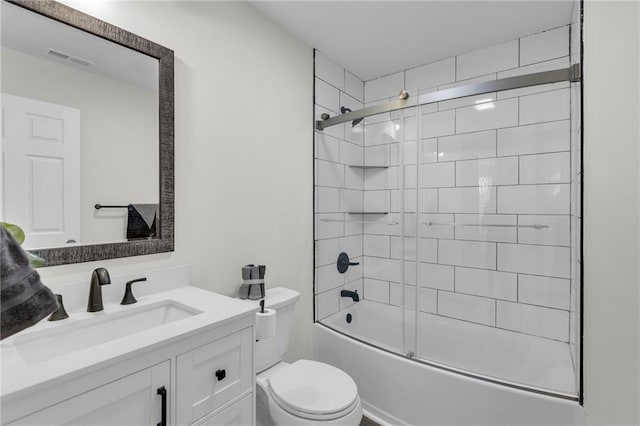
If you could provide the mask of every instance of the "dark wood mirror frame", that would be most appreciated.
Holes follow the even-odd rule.
[[[174,251],[174,54],[172,50],[60,3],[52,0],[4,0],[34,12],[157,59],[159,63],[159,222],[157,231],[160,238],[138,241],[134,241],[29,250],[47,261],[46,266],[52,266]]]

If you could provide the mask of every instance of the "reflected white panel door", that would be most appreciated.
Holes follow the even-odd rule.
[[[3,220],[20,225],[26,233],[25,248],[54,247],[81,241],[80,224],[80,110],[69,107],[6,94],[2,94],[3,132],[2,142]]]

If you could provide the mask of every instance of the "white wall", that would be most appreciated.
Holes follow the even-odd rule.
[[[177,264],[190,264],[192,268],[191,282],[197,286],[228,295],[236,295],[240,281],[240,267],[247,263],[267,264],[267,287],[286,286],[301,292],[294,319],[291,350],[291,357],[309,356],[311,347],[313,250],[312,221],[312,95],[313,73],[312,49],[269,20],[248,4],[237,2],[125,2],[67,1],[70,5],[175,50],[176,251],[172,253],[41,269],[44,282],[58,282],[74,278],[88,279],[93,268],[105,265],[113,274]]]
[[[639,135],[640,98],[639,94],[640,56],[640,8],[638,2],[586,2],[584,8],[584,172],[584,368],[585,408],[591,425],[635,425],[640,424],[640,364],[639,229],[640,222],[639,189]]]
[[[94,207],[95,203],[122,205],[133,203],[158,203],[159,195],[158,150],[158,97],[157,92],[80,69],[7,48],[2,48],[2,92],[79,109],[81,146],[80,151],[80,194],[81,242],[85,244],[125,241],[127,210],[123,209],[97,211]]]

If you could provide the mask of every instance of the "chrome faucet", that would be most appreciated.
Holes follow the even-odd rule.
[[[343,297],[348,297],[352,298],[353,301],[356,302],[360,301],[359,295],[357,291],[358,290],[352,291],[346,290],[342,290],[340,294],[342,298]]]
[[[96,268],[92,274],[88,301],[87,312],[97,312],[103,310],[103,305],[101,287],[102,285],[106,285],[111,283],[110,278],[108,271],[104,268]]]

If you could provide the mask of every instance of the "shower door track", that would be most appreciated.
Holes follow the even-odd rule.
[[[572,82],[581,82],[581,71],[580,64],[575,64],[568,68],[559,69],[511,77],[490,81],[470,84],[422,94],[415,99],[406,96],[406,92],[402,91],[400,99],[350,112],[332,117],[325,115],[322,120],[316,120],[316,129],[321,130],[339,124],[364,118],[370,116],[443,101],[501,91],[567,81]]]

